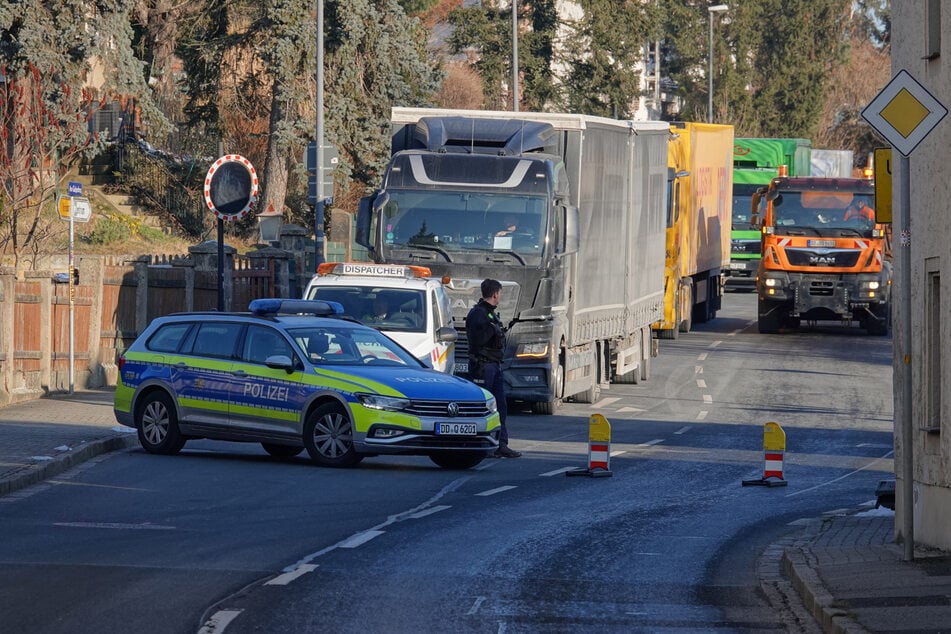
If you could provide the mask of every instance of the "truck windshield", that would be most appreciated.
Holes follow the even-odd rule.
[[[870,237],[875,224],[872,195],[841,191],[781,191],[773,201],[774,224],[778,233],[794,235],[852,236]]]
[[[380,215],[383,245],[390,247],[409,247],[436,248],[445,253],[472,251],[498,251],[528,255],[539,255],[545,245],[547,232],[547,200],[544,196],[517,194],[444,191],[388,190],[389,198]]]

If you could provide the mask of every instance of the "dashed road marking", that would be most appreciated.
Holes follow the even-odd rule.
[[[609,397],[600,400],[596,403],[592,405],[592,408],[601,408],[620,400],[620,397]]]
[[[198,632],[198,634],[216,634],[224,631],[225,629],[236,617],[240,615],[243,610],[221,610],[212,615],[209,619]]]
[[[704,394],[702,398],[703,398],[704,403],[712,403],[713,401],[712,395],[706,394]]]
[[[419,519],[435,513],[443,511],[452,508],[448,505],[438,505],[418,512],[410,515],[407,517],[414,519]]]
[[[575,467],[564,467],[562,468],[540,474],[539,473],[540,477],[549,477],[561,474],[575,469]]]
[[[703,410],[702,410],[698,412],[697,416],[697,420],[701,420],[705,419],[708,413],[707,411]]]
[[[474,494],[477,496],[489,496],[493,495],[513,489],[518,487],[509,485],[510,486],[505,486],[499,487],[478,493]]]
[[[697,387],[700,388],[706,388],[707,386],[704,379],[697,379]]]
[[[643,412],[644,410],[639,408],[631,407],[623,407],[618,410],[618,413],[629,412]]]
[[[642,447],[651,446],[659,444],[664,442],[664,439],[655,439],[642,443],[640,443],[636,446]]]
[[[368,530],[352,536],[339,544],[339,548],[345,548],[352,549],[364,544],[378,536],[384,534],[385,531],[375,530]]]
[[[681,435],[687,432],[691,427],[692,426],[685,426],[678,430],[678,431],[674,432],[675,435]]]
[[[700,361],[704,361],[707,357],[707,353],[702,353],[698,355],[697,360]]]
[[[274,585],[285,586],[298,578],[315,570],[318,566],[314,564],[302,564],[292,571],[280,575],[268,581],[263,585]]]
[[[715,348],[719,346],[722,342],[721,340],[717,340],[713,342],[712,342],[709,347],[711,348]]]

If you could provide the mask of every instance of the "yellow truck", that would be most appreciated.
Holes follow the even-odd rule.
[[[671,123],[671,137],[668,147],[668,198],[666,240],[665,294],[662,320],[651,325],[658,338],[676,339],[680,332],[690,332],[693,322],[700,323],[713,319],[721,306],[722,293],[721,274],[730,264],[731,210],[734,132],[733,126],[688,122]]]

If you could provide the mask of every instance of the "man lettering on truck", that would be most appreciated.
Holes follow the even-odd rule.
[[[507,412],[505,389],[501,363],[505,347],[505,335],[503,325],[496,309],[500,300],[502,285],[498,280],[486,279],[481,284],[482,299],[469,311],[466,320],[466,327],[469,346],[469,373],[473,381],[482,385],[495,396],[501,424],[498,449],[493,455],[498,458],[519,458],[521,453],[508,447],[508,433],[506,424]]]

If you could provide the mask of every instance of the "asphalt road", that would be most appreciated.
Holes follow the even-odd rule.
[[[761,574],[767,546],[796,530],[796,521],[872,501],[877,481],[892,474],[891,340],[840,327],[809,327],[775,336],[756,333],[754,295],[730,293],[718,319],[662,344],[648,383],[610,387],[594,405],[565,404],[555,416],[541,417],[516,409],[509,422],[514,446],[525,453],[519,460],[490,460],[466,472],[443,471],[420,457],[366,459],[356,470],[314,468],[305,459],[277,460],[252,445],[191,442],[179,457],[156,457],[135,449],[69,472],[69,486],[42,488],[0,508],[0,612],[5,630],[39,632],[114,631],[163,632],[459,632],[812,631],[795,606],[764,593]],[[565,470],[586,466],[588,417],[598,411],[612,424],[612,478],[566,477]],[[763,476],[763,424],[777,421],[786,432],[785,487],[744,487],[741,482]]]

